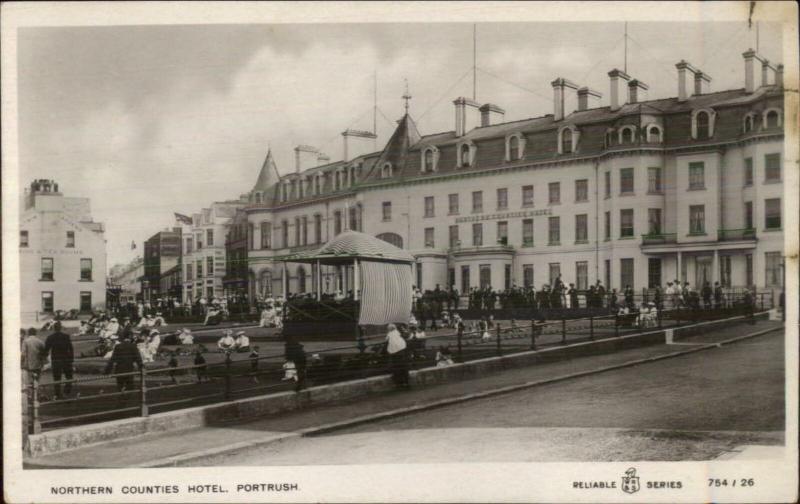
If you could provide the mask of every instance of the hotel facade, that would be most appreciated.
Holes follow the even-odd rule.
[[[678,279],[699,288],[706,282],[778,292],[782,286],[783,216],[783,71],[751,50],[743,54],[743,88],[710,92],[711,77],[686,61],[677,62],[678,89],[675,98],[647,100],[647,84],[618,70],[610,71],[608,105],[598,106],[601,93],[560,78],[553,81],[554,113],[506,123],[502,107],[461,98],[454,99],[455,123],[452,131],[422,136],[407,111],[383,149],[373,153],[374,135],[344,131],[345,160],[318,164],[322,155],[305,146],[297,147],[294,173],[280,176],[269,152],[253,189],[241,199],[247,202],[229,228],[225,242],[234,247],[224,283],[227,291],[246,291],[250,298],[294,292],[351,288],[352,274],[282,262],[293,254],[318,247],[347,228],[371,234],[410,251],[416,257],[415,278],[421,289],[452,286],[463,293],[473,287],[543,286],[558,277],[583,289],[599,280],[608,288],[648,288]]]

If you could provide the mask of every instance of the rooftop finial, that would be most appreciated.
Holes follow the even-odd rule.
[[[405,102],[405,112],[406,116],[408,114],[409,106],[409,101],[412,97],[409,92],[408,85],[408,80],[404,78],[405,84],[405,92],[402,98]]]

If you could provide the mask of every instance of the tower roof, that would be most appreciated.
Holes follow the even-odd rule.
[[[394,173],[397,175],[402,176],[410,148],[421,140],[421,136],[414,121],[407,112],[398,122],[398,126],[390,138],[373,168],[372,176],[379,176],[381,167],[384,163],[388,162],[392,164]]]
[[[278,182],[280,177],[270,149],[268,152],[256,182],[252,190],[255,191],[264,191]]]

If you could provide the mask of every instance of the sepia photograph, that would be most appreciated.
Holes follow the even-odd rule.
[[[797,6],[792,3],[738,1],[717,3],[475,2],[207,4],[177,3],[4,4],[3,13],[3,361],[5,501],[16,502],[788,502],[797,499],[798,101]]]

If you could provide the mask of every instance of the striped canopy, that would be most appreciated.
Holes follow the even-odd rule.
[[[411,314],[412,302],[412,278],[411,265],[397,262],[375,261],[364,260],[360,262],[360,289],[362,294],[360,308],[359,325],[382,325],[390,323],[407,323]]]
[[[285,257],[281,259],[289,262],[312,263],[320,262],[325,265],[336,265],[346,263],[350,263],[355,259],[388,262],[413,263],[415,259],[413,255],[406,251],[380,239],[367,234],[354,231],[345,231],[337,236],[317,250],[306,251]]]

